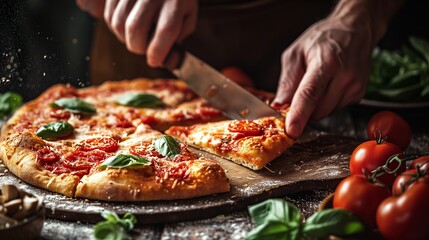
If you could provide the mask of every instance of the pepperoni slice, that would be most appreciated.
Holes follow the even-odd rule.
[[[59,160],[60,158],[58,154],[48,147],[46,147],[39,149],[37,152],[37,162],[44,164],[45,163],[53,163]]]
[[[101,137],[99,138],[92,138],[81,141],[78,145],[78,150],[85,151],[90,151],[98,149],[107,152],[115,152],[119,147],[118,141],[110,137]]]
[[[263,131],[263,127],[259,124],[255,122],[247,120],[238,120],[231,122],[228,126],[228,130],[231,132],[244,134],[246,136],[255,136],[262,135]]]
[[[75,150],[64,157],[64,160],[62,161],[62,165],[74,171],[79,170],[87,170],[89,173],[89,169],[94,165],[106,159],[107,158],[107,154],[103,151],[97,150],[89,151],[85,151]]]

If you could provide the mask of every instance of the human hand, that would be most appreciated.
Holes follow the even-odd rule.
[[[196,25],[197,17],[198,4],[197,0],[106,0],[104,15],[104,19],[108,26],[120,41],[124,42],[129,51],[138,54],[146,54],[148,66],[159,67],[163,65],[164,60],[174,43],[183,41],[189,35],[194,31]],[[152,31],[155,26],[155,29],[152,37]]]

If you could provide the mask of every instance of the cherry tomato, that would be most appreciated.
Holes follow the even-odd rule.
[[[412,185],[412,182],[410,182],[410,178],[411,180],[417,174],[417,170],[415,169],[411,169],[409,170],[408,170],[399,175],[395,180],[392,187],[392,191],[393,195],[399,195],[407,189]]]
[[[412,132],[410,126],[407,121],[397,114],[391,111],[381,111],[370,118],[367,129],[368,138],[372,140],[378,137],[378,132],[380,131],[382,136],[385,136],[387,141],[397,145],[402,149],[405,149],[410,144],[412,136]]]
[[[263,129],[261,125],[255,122],[248,120],[236,120],[231,122],[228,126],[228,130],[231,132],[241,133],[245,135],[246,136],[257,136],[262,134],[263,133]]]
[[[387,187],[369,182],[364,176],[358,175],[352,175],[342,180],[336,188],[333,200],[333,207],[336,208],[346,209],[354,213],[360,220],[364,222],[369,229],[374,229],[376,226],[376,212],[379,204],[385,199],[391,195],[390,191]]]
[[[221,73],[226,77],[240,85],[246,87],[253,87],[253,82],[250,76],[241,69],[237,67],[233,66],[229,66],[231,67],[226,67],[220,70]]]
[[[380,166],[384,165],[390,157],[396,154],[402,154],[402,150],[397,146],[391,143],[387,142],[379,142],[375,140],[372,140],[361,143],[352,153],[349,165],[351,175],[362,175],[365,171],[365,174],[370,174],[374,170]],[[391,174],[385,173],[377,179],[389,187],[391,187],[396,177],[405,170],[405,163],[403,163],[395,174]],[[392,170],[398,167],[399,163],[395,161],[388,165],[388,169]]]
[[[404,239],[410,240],[417,239],[429,239],[429,223],[428,225],[429,207],[428,201],[429,197],[429,177],[426,176],[419,179],[403,193],[398,196],[393,196],[386,199],[379,205],[376,215],[376,219],[378,228],[382,236],[387,240]]]
[[[409,167],[409,169],[416,169],[417,166],[419,166],[420,170],[423,171],[428,171],[429,169],[429,155],[425,156],[422,156],[412,161]]]

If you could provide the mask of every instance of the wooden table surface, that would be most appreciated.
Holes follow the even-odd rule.
[[[196,221],[137,226],[132,239],[243,239],[246,235],[254,226],[245,208],[241,211],[228,213],[219,215],[215,217]],[[365,130],[367,122],[371,115],[385,108],[359,107],[353,107],[346,109],[316,123],[310,124],[312,128],[331,133],[355,138],[361,141],[366,140],[366,134]],[[411,144],[406,151],[408,153],[421,153],[428,152],[429,148],[429,126],[427,118],[429,115],[429,109],[425,108],[419,109],[394,109],[409,121],[413,131],[413,138]],[[41,239],[92,239],[93,224],[88,224],[80,222],[69,222],[52,219],[46,219],[40,238]],[[317,209],[320,203],[333,189],[328,189],[309,191],[296,193],[281,197],[294,204],[301,210],[305,217],[312,215]]]

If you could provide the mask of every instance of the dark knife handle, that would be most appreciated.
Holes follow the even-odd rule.
[[[172,71],[181,67],[182,64],[185,56],[185,50],[180,46],[176,44],[174,44],[166,57],[164,61],[164,67],[171,71]]]

